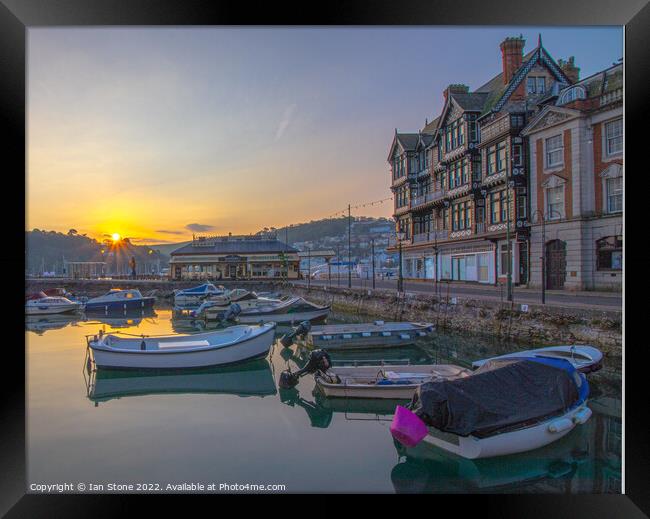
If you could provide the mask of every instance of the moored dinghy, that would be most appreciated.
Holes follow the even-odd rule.
[[[586,405],[589,387],[584,374],[577,371],[567,360],[529,357],[490,360],[470,376],[455,380],[425,383],[419,386],[408,409],[399,405],[390,430],[396,440],[412,448],[422,440],[459,456],[472,459],[500,456],[530,451],[549,444],[563,437],[579,424],[585,423],[591,417],[591,411]]]
[[[298,323],[304,321],[309,321],[313,322],[323,320],[327,317],[330,311],[330,306],[321,306],[310,302],[300,297],[293,297],[285,300],[278,301],[270,300],[254,308],[242,309],[238,316],[239,321],[243,323],[258,323],[271,321],[281,324],[289,324]]]
[[[86,337],[93,361],[98,368],[168,369],[205,367],[232,364],[250,359],[266,356],[273,343],[276,324],[272,322],[256,326],[240,325],[204,333],[185,335],[161,336],[120,337],[114,334],[100,334]]]
[[[331,367],[325,372],[318,371],[315,375],[316,386],[326,397],[394,399],[411,399],[418,386],[423,383],[434,380],[450,380],[465,377],[471,375],[471,370],[453,365],[439,365],[394,365],[372,366],[349,366]]]
[[[185,289],[178,289],[173,291],[174,299],[174,303],[177,305],[182,305],[199,302],[204,299],[211,296],[223,295],[225,291],[223,287],[217,288],[211,283],[204,283],[204,284]]]
[[[568,361],[578,370],[583,373],[588,373],[597,371],[601,369],[603,356],[602,352],[593,346],[585,345],[560,345],[510,353],[508,354],[481,360],[473,362],[472,367],[478,368],[490,360],[512,358],[528,357],[549,358],[564,359]]]
[[[27,300],[25,304],[25,315],[44,315],[68,313],[79,311],[82,307],[82,303],[74,301],[72,301],[65,297],[51,297],[44,295],[41,297],[32,297]]]

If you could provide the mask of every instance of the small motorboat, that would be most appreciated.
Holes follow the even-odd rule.
[[[232,364],[255,358],[266,356],[273,343],[276,324],[272,322],[256,326],[241,325],[208,332],[188,335],[156,336],[139,336],[121,337],[115,334],[105,334],[101,331],[96,336],[87,336],[87,343],[90,350],[92,362],[99,368],[128,369],[169,369],[205,367]]]
[[[221,296],[225,294],[225,289],[222,287],[217,288],[211,283],[205,283],[191,288],[174,290],[173,294],[174,296],[174,303],[177,305],[185,305],[191,303],[196,303],[201,301],[206,298],[213,296]]]
[[[239,321],[243,323],[258,323],[271,321],[281,324],[293,324],[305,321],[316,322],[326,319],[330,312],[330,306],[321,306],[310,302],[300,297],[293,297],[283,301],[278,301],[270,300],[254,308],[242,309],[238,316]]]
[[[286,347],[291,345],[290,339],[304,337],[304,341],[308,347],[319,349],[334,350],[340,349],[345,350],[413,345],[420,339],[428,336],[434,331],[435,325],[431,323],[411,322],[393,322],[375,321],[371,323],[340,324],[324,325],[310,327],[308,323],[303,326],[303,322],[296,330],[297,334],[288,334],[283,337],[282,344]]]
[[[469,459],[486,458],[514,454],[533,450],[555,442],[589,419],[592,413],[586,404],[589,388],[585,375],[581,373],[566,359],[534,357],[520,357],[490,360],[469,376],[451,380],[426,382],[418,387],[408,408],[398,406],[390,428],[394,439],[409,447],[414,447],[423,440],[448,452]]]
[[[468,369],[453,365],[434,365],[395,365],[373,366],[349,366],[331,367],[325,372],[317,371],[314,376],[317,388],[327,397],[389,399],[411,399],[418,386],[423,383],[435,380],[450,380],[470,376],[472,371]]]
[[[585,345],[561,345],[535,349],[512,353],[473,362],[472,367],[477,368],[491,360],[508,358],[531,357],[563,359],[568,360],[577,370],[583,373],[588,373],[597,371],[602,368],[603,356],[602,352],[593,346]]]
[[[203,303],[190,314],[195,317],[202,317],[209,320],[222,319],[224,311],[231,305],[236,304],[238,309],[243,311],[252,310],[262,307],[268,307],[280,303],[280,300],[271,299],[258,297],[256,293],[248,291],[244,289],[234,289],[225,293],[221,296],[207,298]]]
[[[53,297],[44,295],[44,297],[32,298],[28,299],[25,304],[25,315],[39,315],[58,314],[76,312],[82,309],[82,303],[69,300],[68,298],[62,297]]]
[[[153,307],[155,301],[155,297],[145,297],[136,289],[111,289],[109,292],[101,296],[89,299],[84,306],[85,312],[94,311],[99,311],[108,312],[118,310],[128,310],[149,308]]]

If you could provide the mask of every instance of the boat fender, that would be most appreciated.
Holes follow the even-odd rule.
[[[592,413],[591,409],[587,407],[586,407],[574,414],[573,418],[573,422],[577,424],[583,424],[591,417]]]
[[[564,431],[572,428],[574,424],[572,420],[568,418],[563,418],[557,420],[550,423],[548,427],[548,431],[552,433],[556,433]]]
[[[144,351],[145,349],[146,351],[146,343],[144,340],[141,342],[140,349]]]

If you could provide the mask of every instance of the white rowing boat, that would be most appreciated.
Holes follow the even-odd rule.
[[[434,380],[451,380],[471,375],[472,371],[455,365],[435,365],[394,365],[372,366],[351,366],[331,367],[325,372],[318,371],[315,375],[316,386],[326,397],[362,398],[395,399],[411,399],[416,388],[422,383]]]
[[[272,322],[256,326],[241,325],[199,334],[150,337],[122,337],[112,334],[100,334],[87,338],[93,361],[98,368],[130,369],[168,369],[205,367],[232,364],[255,358],[266,356],[273,343],[276,324]]]
[[[595,372],[602,368],[603,353],[594,347],[587,345],[560,345],[510,353],[495,357],[480,360],[473,362],[472,367],[477,368],[491,360],[499,359],[529,357],[563,359],[568,361],[579,371],[584,373]]]

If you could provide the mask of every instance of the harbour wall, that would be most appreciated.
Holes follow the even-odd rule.
[[[375,290],[317,286],[310,288],[277,282],[243,281],[219,282],[228,288],[239,287],[257,291],[275,291],[302,296],[316,303],[332,305],[333,311],[387,320],[425,321],[435,323],[438,328],[473,334],[484,335],[538,344],[591,344],[599,348],[608,356],[622,356],[622,312],[589,308],[568,307],[533,304],[522,305],[517,303],[485,300],[468,297],[451,297],[420,293],[399,294],[390,290]],[[76,294],[93,296],[103,294],[111,288],[139,288],[144,295],[150,294],[171,302],[173,290],[195,286],[196,282],[181,282],[166,280],[61,280],[35,279],[26,281],[26,292],[31,293],[44,289],[62,286]]]

